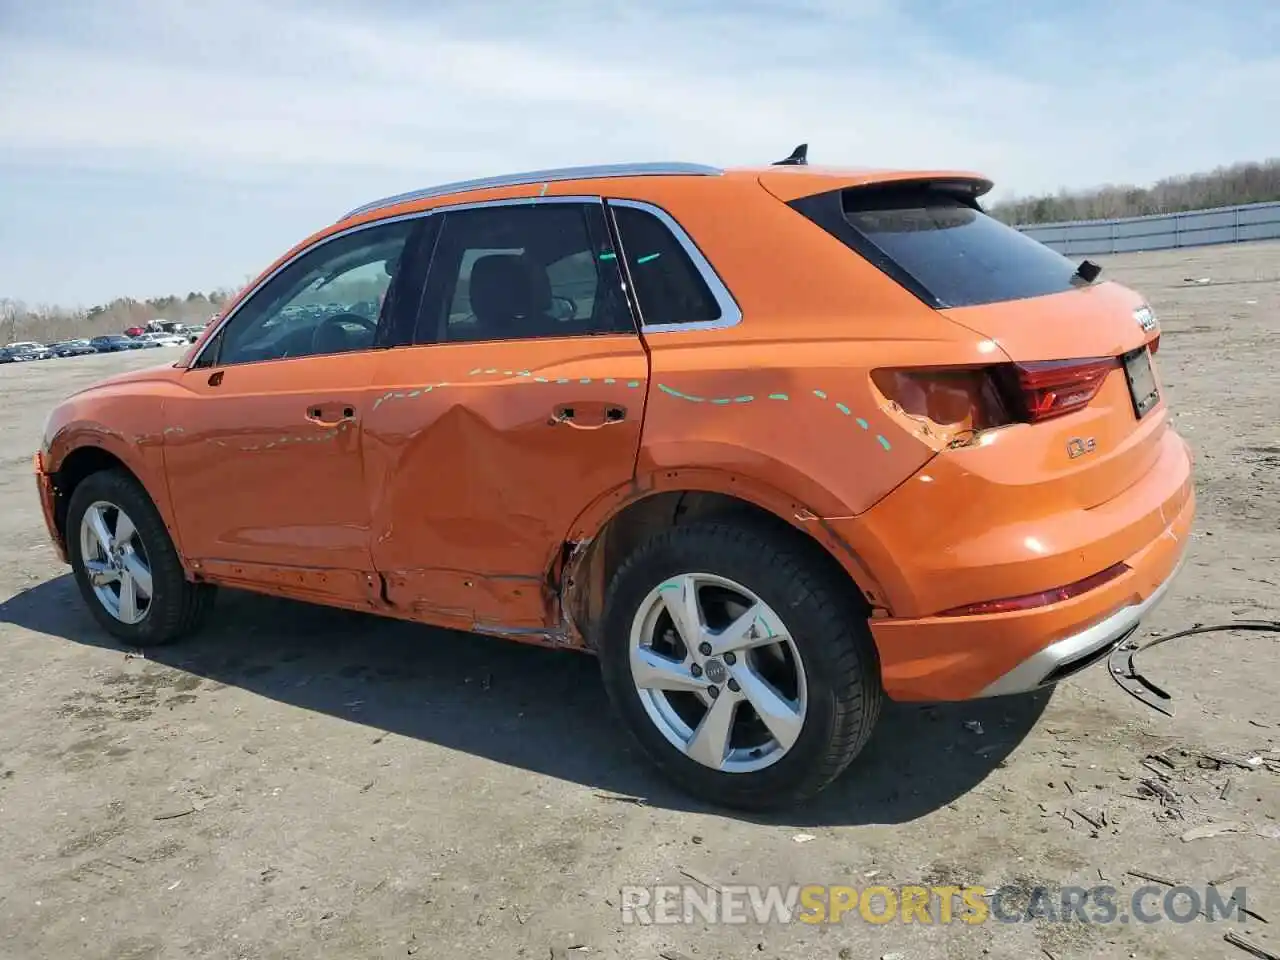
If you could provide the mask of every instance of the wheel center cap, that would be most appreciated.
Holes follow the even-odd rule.
[[[714,658],[707,661],[704,667],[704,673],[707,679],[710,683],[718,685],[724,683],[728,677],[728,668],[720,658]]]

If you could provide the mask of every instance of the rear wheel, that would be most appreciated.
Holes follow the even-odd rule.
[[[870,737],[882,700],[875,654],[863,613],[852,598],[853,584],[834,575],[791,539],[772,530],[717,520],[677,527],[656,536],[621,564],[610,585],[598,650],[610,699],[632,734],[661,770],[687,791],[724,806],[761,809],[789,804],[817,793],[843,771]]]
[[[94,472],[74,488],[68,507],[66,529],[69,558],[77,584],[96,621],[111,634],[131,646],[142,647],[166,644],[200,628],[215,595],[213,586],[187,582],[176,551],[160,515],[142,485],[121,471]]]

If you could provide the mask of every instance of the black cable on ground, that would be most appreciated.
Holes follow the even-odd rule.
[[[1206,633],[1232,631],[1271,632],[1280,633],[1280,621],[1252,620],[1242,620],[1230,623],[1213,625],[1197,625],[1188,629],[1152,638],[1143,644],[1129,639],[1117,645],[1108,658],[1109,671],[1116,683],[1126,692],[1148,706],[1168,716],[1173,716],[1172,710],[1164,706],[1161,701],[1172,701],[1172,696],[1147,678],[1137,669],[1136,658],[1138,654],[1171,640]]]

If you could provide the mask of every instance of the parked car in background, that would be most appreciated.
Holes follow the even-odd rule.
[[[111,334],[91,338],[90,343],[97,352],[117,352],[127,350],[141,349],[142,345],[136,340],[128,336]]]
[[[815,794],[844,770],[869,739],[884,701],[960,701],[1039,690],[1106,658],[1165,597],[1186,555],[1196,507],[1192,455],[1174,427],[1156,361],[1161,325],[1141,295],[988,216],[979,202],[993,184],[980,174],[953,170],[808,169],[800,149],[780,164],[729,170],[693,164],[641,164],[540,171],[437,187],[375,201],[342,216],[262,272],[182,362],[119,375],[79,392],[52,410],[34,466],[46,525],[96,622],[131,648],[170,642],[200,626],[220,585],[594,654],[615,713],[656,765],[688,791],[729,807],[773,807]]]
[[[73,339],[57,342],[49,345],[50,350],[58,357],[66,357],[88,355],[94,354],[98,352],[88,339]]]
[[[16,349],[12,347],[7,346],[5,347],[0,347],[0,363],[9,363],[31,361],[37,359],[20,348]]]
[[[149,322],[146,326],[146,332],[151,333],[156,333],[173,334],[185,337],[188,326],[183,322],[158,319]]]
[[[187,342],[185,337],[170,333],[148,332],[137,337],[136,341],[147,347],[163,347],[179,345],[185,345]]]
[[[139,336],[146,331],[146,328],[142,326],[133,326],[125,329],[122,333],[126,336],[132,338]]]
[[[55,355],[48,347],[41,343],[35,342],[14,342],[4,348],[10,352],[14,359],[29,360],[43,360],[52,359]]]
[[[195,343],[205,331],[211,321],[188,327],[186,334],[186,341],[189,343]]]

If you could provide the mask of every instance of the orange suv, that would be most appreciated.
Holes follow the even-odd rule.
[[[838,775],[869,739],[883,700],[956,700],[1025,691],[1055,682],[1107,655],[1163,596],[1181,562],[1194,512],[1191,452],[1171,427],[1155,362],[1160,328],[1142,297],[985,215],[978,201],[992,184],[969,172],[817,169],[799,151],[780,163],[742,170],[660,163],[558,169],[466,182],[390,197],[355,210],[290,250],[245,290],[177,364],[118,375],[75,394],[52,411],[35,467],[47,526],[97,620],[121,641],[138,647],[171,641],[200,624],[218,584],[597,655],[616,713],[654,761],[687,790],[728,806],[768,807],[812,795]]]

